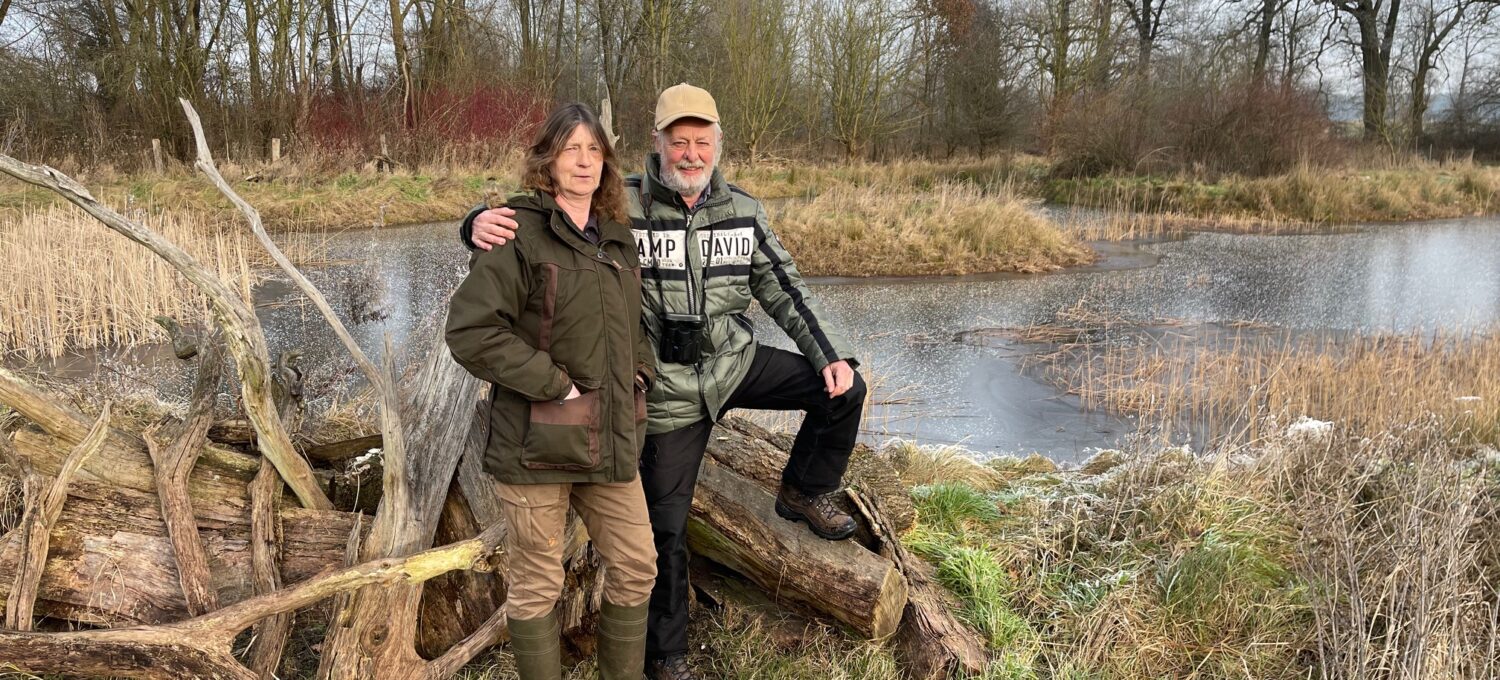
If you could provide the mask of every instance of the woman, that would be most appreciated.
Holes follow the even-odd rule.
[[[507,199],[522,227],[513,242],[473,255],[470,272],[452,298],[445,334],[454,359],[476,376],[493,384],[485,469],[497,478],[509,531],[506,540],[510,581],[506,604],[512,644],[522,680],[560,679],[559,630],[554,608],[563,584],[564,529],[569,505],[579,513],[606,567],[598,658],[601,678],[642,678],[647,604],[656,573],[654,545],[637,467],[645,432],[645,392],[654,377],[654,356],[640,324],[641,296],[636,245],[626,221],[622,176],[599,121],[585,105],[571,103],[550,115],[526,155],[522,183],[529,192]]]

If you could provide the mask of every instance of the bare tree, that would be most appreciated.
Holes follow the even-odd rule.
[[[1390,139],[1387,116],[1391,75],[1391,57],[1402,9],[1402,0],[1329,0],[1337,10],[1348,16],[1355,24],[1363,97],[1363,126],[1365,139],[1372,142],[1389,143]]]
[[[1163,25],[1163,15],[1167,7],[1167,0],[1121,0],[1127,11],[1127,15],[1136,34],[1137,48],[1137,73],[1142,77],[1149,77],[1153,56],[1157,41],[1161,36]]]
[[[724,60],[714,71],[714,91],[722,103],[721,108],[730,135],[743,143],[752,163],[759,156],[766,141],[781,130],[787,119],[786,106],[794,84],[797,48],[802,36],[799,7],[791,0],[732,0],[721,5],[716,15]]]
[[[846,0],[832,7],[822,5],[816,30],[811,32],[811,52],[814,73],[825,98],[831,137],[841,143],[848,158],[855,158],[865,153],[871,140],[889,130],[890,116],[887,105],[901,70],[900,58],[889,46],[896,43],[899,33],[894,15],[882,0]]]
[[[1430,102],[1429,79],[1437,64],[1437,59],[1447,44],[1448,39],[1460,24],[1471,5],[1476,4],[1474,0],[1428,0],[1416,8],[1415,62],[1412,70],[1411,89],[1406,128],[1409,141],[1414,145],[1419,143],[1424,134],[1424,121]]]

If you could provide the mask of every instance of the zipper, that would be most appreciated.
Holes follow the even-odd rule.
[[[689,208],[684,204],[686,218],[684,230],[684,254],[687,301],[687,314],[695,314],[695,299],[693,283],[693,266],[691,261],[692,245],[696,245],[693,241],[692,221],[697,211],[697,207]]]

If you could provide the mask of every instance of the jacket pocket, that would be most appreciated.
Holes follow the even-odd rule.
[[[634,394],[635,410],[635,421],[642,424],[647,418],[647,405],[646,392],[638,388],[633,390]]]
[[[537,402],[531,402],[528,428],[523,442],[521,462],[526,469],[536,470],[586,471],[598,467],[601,458],[600,441],[601,419],[599,390],[592,390],[570,400]]]

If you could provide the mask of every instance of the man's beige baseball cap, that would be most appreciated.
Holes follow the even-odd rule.
[[[706,90],[684,83],[680,83],[662,91],[657,101],[655,117],[655,130],[660,131],[682,118],[699,118],[716,124],[720,119],[714,99]]]

